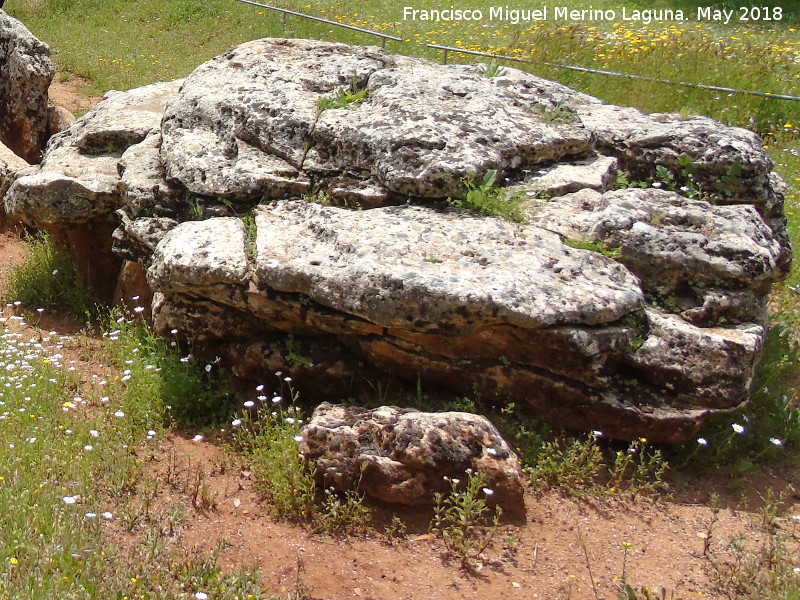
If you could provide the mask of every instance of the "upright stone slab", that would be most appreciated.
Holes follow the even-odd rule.
[[[39,162],[48,138],[48,90],[55,73],[54,63],[49,58],[50,50],[48,46],[33,36],[22,23],[0,9],[0,141],[19,156],[31,163]]]

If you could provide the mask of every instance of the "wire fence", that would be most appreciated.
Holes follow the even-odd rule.
[[[338,27],[356,31],[380,38],[382,39],[381,45],[385,50],[385,45],[387,40],[402,42],[403,38],[382,33],[326,19],[287,9],[272,6],[248,0],[236,0],[242,3],[265,8],[276,12],[283,13],[284,17],[290,15],[315,21]]]
[[[734,88],[698,83],[679,81],[611,71],[543,61],[538,61],[504,55],[500,55],[489,53],[433,44],[426,44],[426,47],[443,51],[443,63],[447,64],[448,52],[454,52],[491,58],[495,60],[501,60],[512,61],[530,64],[540,64],[561,69],[632,79],[689,87],[756,96],[772,99],[795,101],[800,101],[800,96],[782,94]]]
[[[775,100],[800,101],[800,96],[798,96],[753,90],[749,90],[699,83],[672,80],[606,70],[521,58],[434,44],[425,44],[426,48],[443,51],[442,62],[446,65],[450,52],[489,58],[493,60],[513,61],[528,64],[539,64],[554,68],[629,79],[646,81],[664,84],[755,96]],[[248,0],[236,0],[242,3],[260,7],[283,14],[285,23],[286,16],[289,15],[367,34],[381,39],[381,47],[385,49],[387,40],[408,43],[403,38],[303,13]]]

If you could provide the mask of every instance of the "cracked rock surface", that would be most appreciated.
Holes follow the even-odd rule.
[[[209,346],[241,375],[262,381],[276,369],[292,375],[306,398],[338,400],[347,396],[364,369],[378,369],[428,389],[441,388],[495,402],[513,402],[560,426],[603,431],[611,437],[671,442],[688,439],[711,414],[733,410],[746,402],[766,333],[766,301],[771,285],[787,275],[791,259],[785,227],[782,181],[756,135],[703,117],[648,114],[612,105],[510,67],[497,77],[486,77],[482,65],[439,65],[370,48],[306,40],[267,39],[246,43],[200,66],[185,80],[113,94],[51,141],[40,166],[5,169],[4,207],[10,217],[34,226],[63,230],[112,223],[114,252],[149,285],[154,327]],[[495,170],[501,191],[482,189],[502,202],[519,201],[525,223],[453,208],[446,199],[460,198]]]
[[[313,461],[316,468],[316,477],[321,485],[345,491],[358,487],[361,492],[383,501],[409,505],[432,504],[434,492],[445,494],[452,488],[447,478],[463,478],[466,470],[483,473],[487,487],[492,492],[487,498],[490,504],[500,505],[505,513],[524,515],[523,476],[519,459],[497,430],[485,417],[463,412],[429,413],[389,406],[368,410],[356,407],[322,403],[314,412],[303,432],[299,450],[306,460]]]

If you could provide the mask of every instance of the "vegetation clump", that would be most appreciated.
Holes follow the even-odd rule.
[[[102,311],[101,304],[88,287],[65,249],[57,244],[50,234],[40,232],[26,237],[27,243],[27,257],[24,263],[11,271],[2,298],[4,303],[15,302],[29,311],[40,309],[63,314],[71,314],[81,318],[93,319],[99,317]]]
[[[523,210],[524,196],[510,194],[503,188],[496,186],[498,175],[497,169],[489,169],[479,182],[469,177],[465,181],[466,193],[463,198],[447,200],[450,204],[474,213],[499,216],[518,223],[523,223],[525,219]]]

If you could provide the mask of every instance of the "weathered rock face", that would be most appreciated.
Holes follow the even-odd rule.
[[[55,73],[55,67],[49,56],[50,51],[48,46],[33,36],[22,23],[0,10],[0,86],[0,141],[19,156],[31,163],[39,161],[48,138],[48,89]]]
[[[376,49],[295,40],[246,43],[198,68],[166,111],[163,129],[163,153],[169,181],[176,180],[192,192],[243,201],[257,196],[282,197],[309,192],[312,180],[339,175],[352,179],[355,187],[377,179],[387,196],[441,198],[463,194],[465,178],[493,169],[507,170],[589,151],[591,134],[581,126],[564,126],[548,121],[545,114],[562,101],[589,103],[598,101],[559,85],[514,73],[507,78],[485,78],[478,66],[458,66],[445,69],[425,61],[387,55]],[[341,89],[364,94],[367,100],[339,108],[323,109],[322,102],[336,98]]]
[[[469,471],[482,473],[486,479],[486,485],[493,493],[487,496],[488,503],[500,505],[506,514],[524,515],[523,476],[518,458],[493,425],[482,416],[461,412],[428,413],[388,406],[367,410],[355,407],[323,403],[314,412],[310,421],[303,429],[299,450],[302,456],[315,465],[318,483],[344,492],[358,487],[361,492],[382,501],[411,505],[432,504],[434,492],[447,493],[452,487],[444,477],[460,479],[465,482]]]
[[[18,156],[8,148],[0,141],[0,198],[2,198],[12,183],[19,173],[29,166],[27,162]],[[6,223],[5,210],[3,205],[0,202],[0,231],[4,230]]]
[[[47,229],[86,224],[94,220],[109,220],[115,210],[125,205],[126,201],[122,193],[120,165],[125,150],[143,141],[151,131],[158,130],[166,102],[181,85],[177,82],[155,84],[127,92],[109,92],[95,108],[76,121],[66,130],[53,137],[48,145],[47,152],[37,170],[15,180],[5,199],[6,210],[11,215],[17,214],[29,226]]]
[[[20,173],[6,194],[5,209],[11,216],[15,215],[31,227],[52,230],[66,230],[72,256],[87,282],[91,284],[100,298],[112,301],[122,261],[111,252],[111,235],[118,225],[113,211],[126,205],[127,200],[123,195],[124,181],[124,154],[129,147],[140,145],[151,131],[158,130],[166,101],[179,88],[179,81],[151,85],[124,93],[110,91],[95,108],[50,140],[45,156],[34,171]]]
[[[141,289],[143,273],[152,291],[153,322],[161,333],[176,329],[229,359],[235,371],[249,377],[280,369],[309,382],[303,394],[321,398],[323,388],[342,395],[361,376],[348,355],[428,388],[438,386],[498,402],[513,401],[562,426],[602,430],[612,437],[676,441],[689,437],[709,415],[744,404],[766,332],[766,296],[772,283],[786,276],[791,257],[784,226],[782,182],[754,134],[703,118],[646,114],[614,106],[511,68],[498,77],[485,77],[482,66],[443,66],[368,49],[307,40],[261,40],[240,46],[198,68],[184,83],[160,84],[111,96],[52,141],[42,165],[14,181],[3,201],[10,216],[32,225],[59,229],[114,224],[114,251],[127,261],[125,289]],[[526,224],[464,213],[443,200],[461,196],[492,169],[509,193],[525,199]],[[613,189],[626,178],[662,187]]]

